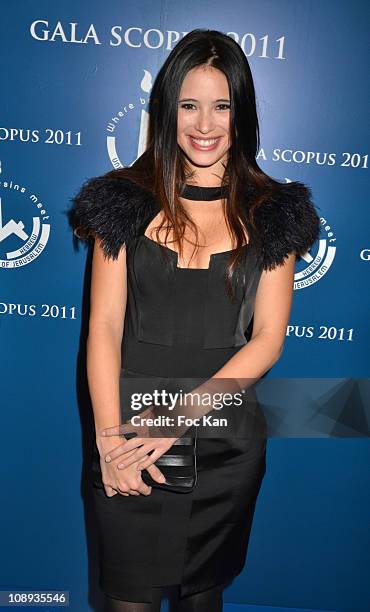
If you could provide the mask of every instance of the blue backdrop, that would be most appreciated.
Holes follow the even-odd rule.
[[[278,378],[369,378],[368,276],[370,256],[367,186],[369,159],[365,136],[366,14],[368,2],[331,0],[321,2],[284,0],[174,1],[159,0],[54,2],[23,0],[2,6],[1,30],[0,207],[0,308],[2,400],[1,488],[1,590],[69,590],[72,612],[98,609],[96,542],[86,477],[92,421],[84,374],[84,345],[86,338],[89,256],[84,246],[74,244],[66,214],[71,199],[85,179],[121,165],[129,165],[142,153],[147,119],[147,103],[153,81],[166,56],[183,34],[197,27],[221,30],[235,38],[247,54],[255,80],[261,129],[260,166],[268,173],[281,180],[301,180],[310,186],[322,221],[320,246],[297,266],[294,301],[283,355],[268,376]],[[370,601],[369,564],[369,471],[370,447],[368,437],[361,435],[350,437],[269,439],[267,471],[258,501],[246,567],[225,593],[225,602],[349,611],[367,610]]]

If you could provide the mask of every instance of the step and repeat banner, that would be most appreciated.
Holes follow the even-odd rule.
[[[258,161],[265,172],[282,181],[299,180],[310,186],[321,221],[321,240],[297,263],[293,304],[283,355],[265,378],[306,382],[305,392],[294,396],[293,412],[304,416],[301,429],[293,435],[272,434],[268,442],[267,470],[258,500],[246,566],[224,595],[225,602],[354,612],[367,609],[370,593],[368,578],[370,489],[369,484],[369,282],[370,250],[368,196],[369,150],[365,135],[366,21],[367,2],[256,0],[205,1],[137,0],[37,2],[23,1],[1,5],[0,196],[0,299],[2,440],[1,449],[1,547],[0,590],[15,592],[69,592],[69,608],[74,612],[98,610],[102,599],[98,584],[96,531],[90,500],[88,473],[93,423],[86,382],[85,361],[91,252],[73,236],[67,214],[73,197],[86,179],[132,163],[144,151],[150,93],[156,74],[177,41],[194,28],[218,29],[235,39],[248,57],[255,82],[261,133]],[[285,417],[271,398],[265,401],[280,423]]]

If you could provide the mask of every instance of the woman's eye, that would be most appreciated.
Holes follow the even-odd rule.
[[[221,110],[229,110],[230,108],[230,104],[220,104],[216,107],[219,108],[221,108]],[[181,106],[181,108],[185,108],[187,111],[189,108],[190,107],[195,108],[195,105],[190,103],[183,103]]]

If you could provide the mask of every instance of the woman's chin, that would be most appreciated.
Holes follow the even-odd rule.
[[[193,166],[200,167],[210,167],[221,162],[224,156],[217,155],[217,156],[213,155],[204,153],[194,153],[193,149],[192,151],[182,149],[183,152],[188,160]]]

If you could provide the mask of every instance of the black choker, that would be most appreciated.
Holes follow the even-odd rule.
[[[227,196],[228,192],[228,187],[223,187],[219,186],[213,187],[200,186],[196,185],[185,184],[183,190],[180,194],[180,197],[191,200],[200,201],[208,201],[221,199]]]

